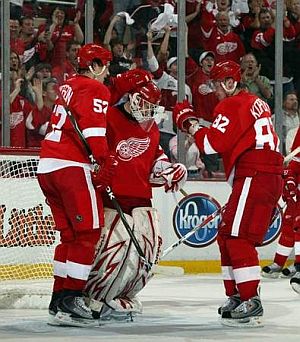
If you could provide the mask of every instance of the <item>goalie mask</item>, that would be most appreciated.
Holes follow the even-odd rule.
[[[211,71],[210,74],[211,79],[216,82],[220,82],[220,84],[225,92],[227,96],[231,96],[235,91],[238,84],[241,80],[241,74],[240,65],[233,61],[229,60],[230,61],[221,62],[216,64]]]
[[[129,100],[130,104],[131,114],[139,123],[143,128],[143,129],[147,131],[151,128],[154,121],[158,124],[163,117],[165,111],[164,107],[159,105],[161,98],[161,93],[159,89],[153,82],[149,82],[149,83],[137,89],[133,94],[129,94]]]

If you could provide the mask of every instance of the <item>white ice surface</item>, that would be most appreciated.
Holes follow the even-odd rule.
[[[278,341],[283,342],[300,341],[300,296],[291,289],[288,279],[279,279],[275,280],[263,279],[261,295],[265,311],[264,320],[265,326],[260,328],[249,328],[245,329],[224,327],[218,322],[217,308],[225,299],[220,275],[206,275],[190,276],[176,277],[154,277],[143,291],[140,297],[144,304],[144,312],[132,323],[116,323],[95,328],[54,327],[47,325],[47,310],[30,310],[26,309],[0,310],[0,341],[54,341],[83,341],[87,342],[91,341],[124,342],[130,341],[139,342],[161,342],[220,341],[235,341],[239,342],[250,341]]]

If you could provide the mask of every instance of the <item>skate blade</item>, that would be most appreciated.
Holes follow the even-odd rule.
[[[291,279],[294,275],[295,274],[286,275],[282,274],[278,277],[284,279]]]
[[[221,324],[225,326],[243,328],[256,328],[263,327],[262,316],[252,316],[254,317],[249,317],[241,319],[229,319],[221,318]]]
[[[135,318],[137,314],[135,313],[131,313],[133,314],[121,315],[111,315],[103,317],[100,316],[100,322],[104,324],[108,324],[123,323],[130,323],[134,322],[134,318]]]
[[[288,275],[285,275],[285,274],[281,272],[280,274],[280,278],[289,279],[293,277],[295,274],[297,272],[292,270]]]
[[[57,323],[55,325],[63,326],[82,327],[97,327],[101,325],[100,321],[98,320],[94,320],[79,318],[71,317],[71,314],[58,311],[56,315],[53,320],[53,323]],[[55,324],[50,324],[53,325]]]
[[[300,294],[300,284],[296,283],[292,283],[290,284],[293,290],[298,294]]]
[[[274,279],[275,279],[279,278],[280,274],[278,271],[278,273],[274,273],[270,274],[269,273],[261,272],[261,276],[265,278]]]
[[[51,315],[50,313],[47,324],[51,326],[59,326],[60,324],[58,322],[57,320],[56,322],[55,315]]]

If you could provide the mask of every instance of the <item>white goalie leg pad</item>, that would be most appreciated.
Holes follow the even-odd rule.
[[[146,271],[145,267],[138,254],[135,247],[132,243],[125,228],[114,210],[108,210],[105,217],[106,221],[106,225],[111,225],[110,229],[106,228],[106,233],[104,239],[99,246],[98,253],[87,284],[87,292],[90,298],[92,299],[90,305],[92,309],[96,308],[99,301],[105,302],[108,306],[114,310],[141,313],[141,304],[135,296],[147,283],[152,276],[152,274]],[[136,238],[147,259],[154,264],[158,262],[161,251],[162,240],[160,234],[158,224],[158,214],[155,208],[134,208],[132,216],[126,215],[127,220],[132,227]]]
[[[110,301],[117,295],[118,283],[120,281],[125,270],[123,266],[126,262],[131,242],[128,234],[123,224],[122,223],[116,210],[105,208],[105,226],[103,229],[96,252],[94,262],[86,286],[85,291],[90,300],[90,307],[94,310],[98,312],[102,305],[99,303],[106,299]],[[130,226],[133,226],[133,220],[131,216],[125,214],[127,220]]]
[[[134,224],[134,233],[144,253],[147,260],[154,265],[158,263],[160,257],[162,244],[162,240],[159,227],[159,221],[158,212],[155,208],[143,207],[136,208],[132,211],[132,215]],[[154,275],[146,271],[142,261],[138,257],[133,245],[131,247],[131,254],[134,254],[135,258],[132,257],[131,262],[129,263],[125,274],[126,284],[122,289],[121,296],[131,299],[135,297],[145,286],[152,277]]]

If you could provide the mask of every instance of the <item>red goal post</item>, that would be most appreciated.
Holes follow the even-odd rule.
[[[1,302],[5,299],[6,308],[8,295],[11,303],[15,295],[19,298],[25,295],[40,295],[45,294],[50,295],[51,291],[52,271],[52,264],[54,249],[58,241],[58,237],[54,227],[54,223],[50,209],[45,203],[45,199],[37,182],[36,173],[38,161],[39,149],[0,148],[0,263],[0,308],[4,306]],[[47,288],[43,289],[43,283],[48,280]]]

